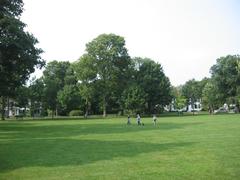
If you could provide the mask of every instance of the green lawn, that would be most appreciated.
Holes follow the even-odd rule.
[[[144,127],[138,127],[135,123],[135,119],[132,119],[133,125],[129,126],[126,125],[127,118],[100,119],[88,120],[74,120],[12,121],[0,121],[0,179],[44,179],[111,179],[195,179],[217,179],[215,180],[227,179],[231,180],[240,178],[240,115],[201,115],[197,116],[169,117],[158,118],[158,127],[153,127],[151,118],[143,118],[145,125]]]

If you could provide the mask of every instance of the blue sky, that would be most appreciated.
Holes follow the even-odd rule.
[[[28,26],[27,30],[33,33],[39,40],[39,45],[45,52],[42,56],[47,62],[54,60],[68,60],[72,62],[78,59],[84,52],[86,43],[103,33],[114,33],[125,38],[127,47],[131,56],[148,57],[160,63],[173,85],[179,85],[184,83],[188,80],[194,78],[198,80],[210,76],[209,71],[210,67],[215,63],[217,58],[223,56],[230,54],[240,54],[240,1],[236,0],[130,0],[50,0],[23,0],[25,4],[25,11],[23,14],[22,19]],[[37,76],[41,76],[41,72],[37,71]]]

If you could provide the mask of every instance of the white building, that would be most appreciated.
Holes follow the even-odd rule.
[[[199,100],[195,101],[197,102],[191,103],[191,99],[190,102],[188,105],[188,112],[197,111],[198,111],[198,112],[202,110],[202,108],[201,99]]]
[[[18,116],[24,114],[24,112],[27,113],[25,112],[31,110],[28,108],[21,108],[16,106],[16,102],[12,99],[8,99],[7,101],[8,101],[6,106],[5,109],[5,116],[7,117],[11,117]]]

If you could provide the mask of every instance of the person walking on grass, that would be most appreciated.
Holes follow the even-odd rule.
[[[155,114],[153,116],[153,121],[155,127],[156,125],[157,118]]]
[[[129,114],[128,116],[127,125],[131,125],[130,116]]]
[[[137,124],[140,125],[141,125],[141,118],[139,114],[137,114]]]

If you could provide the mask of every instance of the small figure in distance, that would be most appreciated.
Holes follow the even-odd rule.
[[[129,114],[128,116],[127,125],[131,125],[130,116]]]
[[[137,124],[140,125],[141,125],[141,119],[139,114],[137,114]]]
[[[144,126],[144,124],[145,123],[141,122],[141,118],[139,114],[137,114],[137,123],[140,127],[141,125]]]
[[[156,125],[157,118],[155,114],[153,116],[153,121],[155,127]]]

